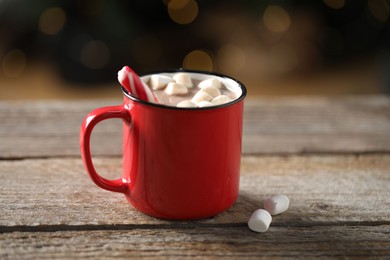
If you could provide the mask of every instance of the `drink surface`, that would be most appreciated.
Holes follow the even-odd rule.
[[[233,101],[242,95],[242,90],[238,83],[230,78],[226,77],[221,77],[213,75],[199,73],[185,72],[178,72],[174,73],[162,73],[144,76],[141,78],[153,92],[160,104],[171,106],[193,108],[215,106],[225,104]]]

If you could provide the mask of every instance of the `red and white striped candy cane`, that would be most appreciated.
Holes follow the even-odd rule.
[[[151,90],[139,77],[130,67],[126,66],[124,66],[118,73],[118,80],[121,84],[129,93],[130,94],[137,98],[141,100],[150,102],[154,103],[158,103],[158,101]]]

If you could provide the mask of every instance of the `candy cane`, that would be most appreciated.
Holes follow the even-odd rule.
[[[151,90],[139,77],[130,67],[126,66],[124,66],[118,73],[118,80],[121,84],[131,95],[140,99],[141,100],[150,102],[154,103],[158,103],[158,101]]]

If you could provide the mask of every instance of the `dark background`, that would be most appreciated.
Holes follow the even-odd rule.
[[[254,0],[234,1],[179,0],[151,1],[117,1],[99,0],[77,1],[52,1],[2,0],[0,4],[0,94],[4,98],[16,98],[18,94],[9,94],[14,90],[23,91],[29,83],[44,93],[56,88],[76,90],[97,89],[107,89],[116,84],[116,72],[127,64],[140,73],[167,68],[183,67],[221,72],[242,80],[256,94],[334,94],[387,93],[389,89],[390,51],[389,0],[263,1]],[[37,98],[47,96],[37,94]]]

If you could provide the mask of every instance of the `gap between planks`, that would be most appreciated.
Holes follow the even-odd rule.
[[[248,223],[223,223],[217,224],[199,223],[191,222],[183,223],[179,221],[172,221],[172,223],[166,224],[125,224],[103,225],[51,225],[29,226],[0,226],[0,234],[4,233],[21,232],[47,232],[70,231],[125,231],[145,229],[146,230],[168,230],[166,229],[175,230],[191,229],[202,228],[222,228],[220,229],[246,227]],[[291,227],[298,228],[321,227],[363,227],[390,226],[390,221],[347,221],[341,222],[317,222],[295,223],[291,222],[279,223],[273,223],[272,227]]]
[[[258,156],[266,158],[267,157],[278,157],[285,158],[299,156],[353,156],[376,155],[390,155],[390,152],[385,150],[383,151],[359,151],[361,152],[348,151],[342,152],[344,151],[303,151],[295,153],[285,152],[267,152],[261,153],[263,152],[248,153],[242,154],[242,157],[251,156]],[[64,155],[62,156],[56,155],[52,156],[12,156],[8,157],[0,156],[0,161],[17,161],[30,160],[63,159],[81,159],[81,155],[77,156],[78,155]],[[94,155],[93,158],[97,158],[101,159],[106,158],[108,159],[113,158],[121,158],[122,156],[113,154],[115,155]]]

